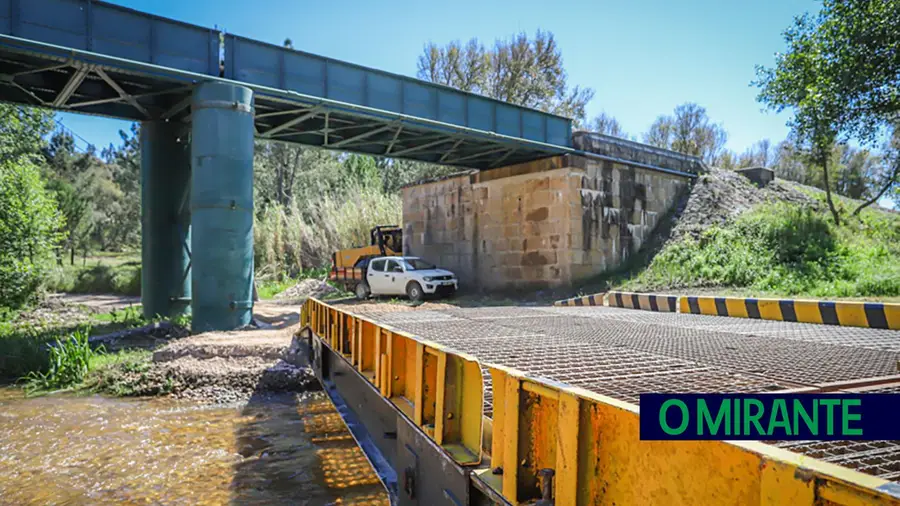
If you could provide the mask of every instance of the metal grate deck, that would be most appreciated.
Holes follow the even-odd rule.
[[[491,307],[391,312],[369,311],[361,315],[477,357],[480,361],[512,367],[530,375],[560,381],[621,400],[638,404],[640,392],[767,392],[835,382],[896,375],[900,361],[900,331],[744,319],[704,315],[658,313],[621,308],[588,306],[584,307]],[[799,442],[773,442],[776,446],[892,480],[900,480],[900,441],[855,442],[847,441],[807,441]],[[900,393],[900,383],[860,388],[855,391]],[[492,383],[485,367],[485,415],[491,416]]]
[[[821,460],[837,464],[869,474],[875,475],[888,480],[900,480],[900,441],[842,441],[800,441],[778,442],[775,446]]]

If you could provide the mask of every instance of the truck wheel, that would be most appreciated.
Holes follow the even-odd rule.
[[[423,290],[421,286],[418,282],[412,281],[407,285],[406,290],[407,295],[410,300],[414,302],[418,302],[422,300],[424,296]]]
[[[355,295],[358,300],[364,300],[368,298],[370,294],[370,290],[366,283],[362,282],[357,284],[355,288]]]

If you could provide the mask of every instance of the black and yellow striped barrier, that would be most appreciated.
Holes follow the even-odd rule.
[[[556,306],[604,306],[604,298],[605,292],[595,294],[555,301],[553,305]]]
[[[609,292],[607,298],[609,307],[616,307],[663,312],[677,312],[678,308],[678,301],[679,297],[675,296],[625,292]]]
[[[900,304],[865,302],[841,302],[804,300],[758,299],[752,298],[688,296],[680,298],[680,312],[686,313],[810,323],[900,330]]]

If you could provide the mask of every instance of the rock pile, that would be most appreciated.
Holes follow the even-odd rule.
[[[293,301],[305,299],[309,297],[321,297],[337,291],[335,288],[327,284],[324,280],[310,279],[306,279],[276,295],[274,298],[280,301]]]

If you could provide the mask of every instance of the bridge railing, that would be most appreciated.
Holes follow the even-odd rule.
[[[350,313],[311,298],[304,304],[301,319],[324,343],[354,366],[357,371],[378,389],[383,397],[387,399],[451,456],[460,465],[478,465],[482,459],[482,449],[484,390],[481,368],[477,361],[465,355],[451,352],[439,344],[426,341],[396,329]]]
[[[639,435],[639,406],[543,378],[537,378],[499,364],[482,364],[472,357],[311,298],[303,306],[301,319],[321,341],[350,362],[400,410],[463,466],[481,464],[483,378],[481,364],[489,369],[493,387],[490,453],[490,464],[473,470],[474,476],[513,504],[529,503],[542,497],[542,484],[548,479],[555,505],[631,504],[674,504],[845,505],[880,504],[900,505],[900,486],[882,479],[757,442],[691,441],[642,441]]]
[[[158,16],[95,0],[0,0],[0,34],[101,54],[133,61],[157,65],[194,73],[215,76],[219,76],[219,31]]]

